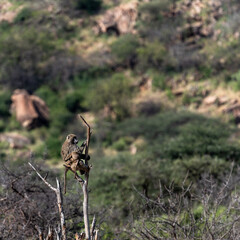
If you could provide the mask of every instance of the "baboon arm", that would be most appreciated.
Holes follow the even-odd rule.
[[[67,155],[64,159],[65,162],[69,160],[72,156],[72,153],[71,153]]]

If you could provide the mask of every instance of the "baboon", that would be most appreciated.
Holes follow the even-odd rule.
[[[84,141],[80,147],[77,145],[78,141],[77,136],[74,134],[69,134],[66,138],[65,142],[63,144],[61,150],[61,155],[64,161],[66,162],[71,158],[71,154],[72,152],[76,152],[80,154],[82,154],[82,159],[86,158],[85,157],[84,153],[83,155],[82,153],[86,145],[86,141],[85,143]]]
[[[77,172],[78,170],[82,174],[89,171],[89,167],[84,163],[83,159],[85,159],[85,154],[82,153],[84,150],[86,146],[86,141],[82,143],[80,147],[77,145],[78,141],[77,136],[74,134],[69,134],[66,138],[66,139],[62,146],[61,151],[61,155],[63,159],[65,168],[64,183],[64,191],[66,194],[66,175],[68,170],[70,169],[74,172],[76,177]],[[91,159],[89,155],[87,160]]]

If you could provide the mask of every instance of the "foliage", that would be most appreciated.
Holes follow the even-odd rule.
[[[52,159],[52,158],[55,159],[59,159],[60,157],[60,151],[59,149],[61,145],[61,143],[60,139],[59,139],[55,137],[49,137],[46,141],[46,145],[48,157]]]
[[[0,92],[0,116],[3,117],[8,117],[10,113],[9,110],[10,112],[11,96],[11,95],[9,91],[3,91],[5,92]]]
[[[146,22],[150,23],[155,22],[161,22],[163,18],[163,14],[162,13],[168,9],[170,4],[170,2],[166,0],[162,0],[158,1],[159,0],[152,0],[154,1],[150,1],[147,3],[142,4],[139,9],[140,14],[143,21]]]
[[[28,8],[23,8],[17,15],[14,19],[14,23],[21,23],[29,19],[33,16],[33,12],[32,9]]]
[[[167,86],[167,79],[166,81],[167,76],[163,74],[159,73],[161,74],[154,74],[153,79],[153,86],[157,89],[166,90]]]
[[[50,109],[50,124],[48,132],[50,137],[48,137],[46,141],[46,145],[49,157],[52,158],[59,158],[60,154],[59,148],[61,145],[60,139],[56,136],[60,136],[62,132],[67,126],[72,116],[72,114],[68,111],[66,106],[65,99],[63,98],[46,86],[40,88],[34,93],[38,96],[45,100]]]
[[[115,55],[120,62],[121,63],[127,64],[130,65],[133,63],[134,63],[136,56],[137,52],[136,48],[137,49],[139,45],[138,39],[134,35],[130,34],[126,34],[126,35],[121,36],[115,41],[111,44],[111,48],[113,55]]]
[[[16,116],[12,115],[8,118],[8,122],[7,122],[5,130],[7,131],[20,130],[22,128],[20,123],[16,120]]]
[[[46,86],[40,88],[34,93],[46,101],[47,104],[50,108],[50,131],[56,132],[59,133],[65,128],[71,116],[71,113],[67,110],[66,105],[63,98]]]
[[[24,28],[20,29],[16,28],[11,28],[8,32],[1,35],[0,42],[0,58],[1,64],[0,68],[2,72],[0,76],[0,82],[6,84],[10,89],[21,88],[25,88],[30,91],[34,90],[38,87],[44,82],[42,73],[44,66],[44,64],[51,55],[57,50],[56,45],[53,41],[54,39],[53,35],[49,32],[45,31],[39,31],[33,28]]]
[[[135,236],[142,240],[148,237],[140,235],[147,229],[158,239],[187,239],[179,226],[186,232],[195,223],[194,228],[197,238],[209,238],[208,229],[204,231],[203,226],[207,224],[203,211],[207,209],[210,214],[207,221],[217,227],[212,230],[218,240],[215,230],[220,226],[213,222],[218,219],[224,227],[232,221],[235,211],[227,212],[229,198],[238,191],[238,187],[233,191],[228,192],[228,197],[217,209],[215,219],[212,214],[215,200],[204,206],[201,202],[189,202],[193,195],[187,194],[180,204],[176,203],[182,188],[191,183],[191,190],[195,197],[202,185],[202,180],[207,173],[211,174],[211,178],[216,180],[215,187],[223,181],[223,175],[229,167],[231,161],[239,162],[240,152],[237,128],[218,119],[206,117],[186,111],[166,110],[165,101],[157,102],[154,97],[160,89],[172,102],[171,104],[184,109],[199,106],[205,96],[201,90],[196,92],[185,91],[182,98],[173,94],[172,87],[184,87],[193,81],[206,81],[213,92],[212,80],[217,79],[217,87],[226,84],[236,91],[240,89],[239,41],[239,4],[236,0],[230,4],[226,1],[222,1],[222,15],[214,17],[214,25],[206,14],[209,9],[204,9],[203,28],[212,27],[214,37],[186,36],[184,29],[198,21],[198,15],[192,23],[190,13],[176,10],[183,5],[183,1],[152,0],[139,2],[137,7],[138,14],[135,33],[116,36],[97,36],[92,32],[94,22],[99,16],[88,16],[98,12],[102,7],[118,5],[119,1],[83,0],[61,0],[52,4],[35,1],[32,9],[27,1],[11,1],[13,8],[21,6],[20,10],[12,22],[0,21],[0,83],[4,90],[0,92],[0,131],[13,131],[24,132],[14,116],[9,116],[10,90],[17,88],[24,88],[42,98],[48,105],[50,112],[50,126],[30,131],[28,135],[34,137],[34,143],[27,147],[34,153],[36,163],[40,164],[39,159],[47,160],[50,166],[59,161],[62,140],[66,133],[72,132],[82,137],[85,133],[76,122],[76,113],[84,111],[93,111],[94,121],[94,132],[91,145],[91,158],[93,179],[90,194],[93,208],[99,215],[102,239],[129,239]],[[9,197],[8,201],[16,207],[10,211],[6,219],[4,215],[0,215],[1,227],[10,219],[23,221],[17,223],[22,234],[17,236],[2,235],[0,237],[12,239],[29,239],[36,235],[36,229],[31,227],[37,222],[51,223],[57,216],[49,216],[46,207],[53,208],[49,204],[45,207],[35,196],[40,195],[40,201],[46,198],[52,200],[52,196],[42,188],[35,192],[35,179],[16,171],[15,175],[20,174],[19,179],[1,172],[0,198]],[[72,201],[79,201],[74,184],[70,184],[71,194],[64,196],[70,212],[67,221],[70,228],[80,231],[82,227],[79,221],[81,214]],[[22,170],[25,153],[18,149],[10,149],[3,141],[0,145],[1,150],[0,161]],[[141,93],[140,98],[133,99],[136,81],[149,74],[152,80],[154,92]],[[163,212],[163,207],[182,206],[187,208],[168,214]],[[174,198],[162,197],[161,193],[166,194],[166,186],[175,181],[172,191]],[[177,216],[180,222],[175,223],[176,237],[170,224],[166,226],[163,221],[170,223]],[[19,192],[30,196],[28,201],[13,190],[11,183],[16,180],[13,184]],[[26,222],[19,208],[33,218]],[[131,236],[121,233],[122,229],[131,229]],[[155,212],[156,202],[161,204],[160,214]],[[133,226],[127,225],[133,216],[137,216]],[[18,155],[21,161],[11,161],[13,155]],[[162,185],[162,193],[158,192],[160,181]],[[210,192],[203,192],[202,196],[209,196]],[[33,195],[37,205],[30,200]],[[92,61],[97,55],[100,61]],[[25,234],[33,230],[33,234]],[[137,106],[132,108],[132,102]],[[192,207],[189,213],[187,207]]]
[[[120,138],[118,141],[114,142],[112,146],[114,146],[112,147],[118,151],[123,151],[126,147],[126,143],[124,138]]]
[[[162,157],[166,157],[172,159],[184,158],[184,157],[188,156],[201,155],[199,156],[209,155],[213,157],[217,156],[217,157],[230,160],[236,160],[239,158],[240,150],[236,143],[232,143],[228,140],[232,131],[231,129],[222,123],[214,119],[205,118],[199,115],[193,114],[186,112],[165,112],[147,118],[141,117],[127,120],[119,124],[115,133],[112,139],[117,139],[123,136],[129,136],[138,137],[143,136],[149,143],[149,147],[152,148],[152,152],[158,154]],[[161,144],[161,148],[158,148],[159,144]]]
[[[101,9],[102,1],[100,0],[77,0],[75,4],[76,4],[76,8],[80,10],[85,10],[89,13],[95,13]]]
[[[87,107],[92,110],[97,111],[106,107],[116,116],[117,120],[125,119],[130,113],[130,105],[131,97],[133,94],[130,88],[130,79],[122,74],[114,74],[112,77],[105,80],[100,80],[96,83],[94,85],[90,91],[87,97],[86,104]]]
[[[231,78],[230,85],[233,89],[235,91],[239,91],[240,89],[240,71],[238,71],[232,75]]]
[[[205,177],[198,183],[198,191],[194,195],[194,199],[191,185],[181,188],[180,192],[176,193],[174,190],[174,183],[165,188],[169,190],[165,192],[162,191],[163,187],[160,183],[159,187],[160,189],[157,197],[153,198],[145,197],[141,192],[136,189],[143,203],[138,208],[148,208],[150,209],[143,214],[139,214],[140,219],[136,217],[129,232],[130,235],[137,239],[149,236],[148,239],[170,239],[174,238],[181,239],[208,239],[212,237],[218,239],[222,238],[233,239],[239,238],[239,234],[238,227],[234,228],[240,224],[238,216],[240,210],[236,203],[236,199],[239,195],[239,191],[233,191],[236,187],[238,179],[231,175],[229,176],[223,176],[223,184],[216,184],[216,181],[210,177]]]
[[[84,99],[83,93],[80,91],[74,91],[69,93],[65,95],[66,108],[71,112],[76,113],[77,111],[81,111],[85,109],[82,107],[82,103]]]
[[[159,69],[167,56],[167,52],[165,47],[164,46],[164,45],[159,42],[156,41],[154,42],[145,43],[147,44],[143,47],[138,48],[137,51],[140,68],[144,70],[144,69],[148,69],[148,67],[158,68]]]

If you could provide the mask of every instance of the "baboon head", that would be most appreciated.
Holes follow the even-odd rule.
[[[70,134],[66,137],[66,141],[69,143],[73,144],[77,144],[78,142],[77,136],[74,134]]]

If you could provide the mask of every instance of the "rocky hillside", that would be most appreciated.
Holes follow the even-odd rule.
[[[91,211],[99,214],[103,239],[130,239],[129,228],[134,227],[135,231],[151,216],[151,206],[142,204],[142,198],[156,200],[159,196],[159,181],[165,186],[174,181],[176,186],[172,189],[176,194],[183,184],[192,184],[192,190],[196,193],[203,175],[210,174],[217,182],[221,182],[222,177],[231,167],[232,162],[239,163],[240,151],[239,141],[240,105],[240,34],[239,30],[240,16],[240,5],[238,1],[216,0],[145,0],[141,1],[129,0],[84,0],[36,1],[0,0],[0,161],[8,170],[4,174],[15,173],[3,179],[5,184],[0,185],[0,196],[3,200],[7,189],[12,189],[11,204],[21,204],[14,200],[17,193],[9,182],[19,183],[14,177],[20,165],[24,171],[28,160],[34,161],[45,169],[61,177],[64,171],[60,154],[61,145],[67,134],[74,133],[84,139],[85,130],[76,117],[78,113],[82,113],[94,129],[90,155],[92,160]],[[28,239],[36,230],[33,223],[28,224],[29,219],[23,219],[21,213],[11,211],[13,218],[24,220],[17,222],[15,228],[27,229],[20,233]],[[68,198],[77,198],[73,177],[69,175],[70,186]],[[76,219],[69,216],[67,224],[75,231],[81,228]],[[48,228],[46,222],[54,225],[53,219],[46,212],[42,227]],[[201,203],[195,203],[194,211],[202,211]],[[36,208],[32,207],[27,214],[35,213]],[[10,239],[19,239],[13,234]],[[1,224],[8,230],[8,224]],[[24,181],[25,177],[23,173],[20,178]],[[159,240],[164,236],[158,233]],[[6,223],[3,215],[1,222]],[[29,227],[23,228],[22,223]],[[224,212],[225,206],[221,206]]]

